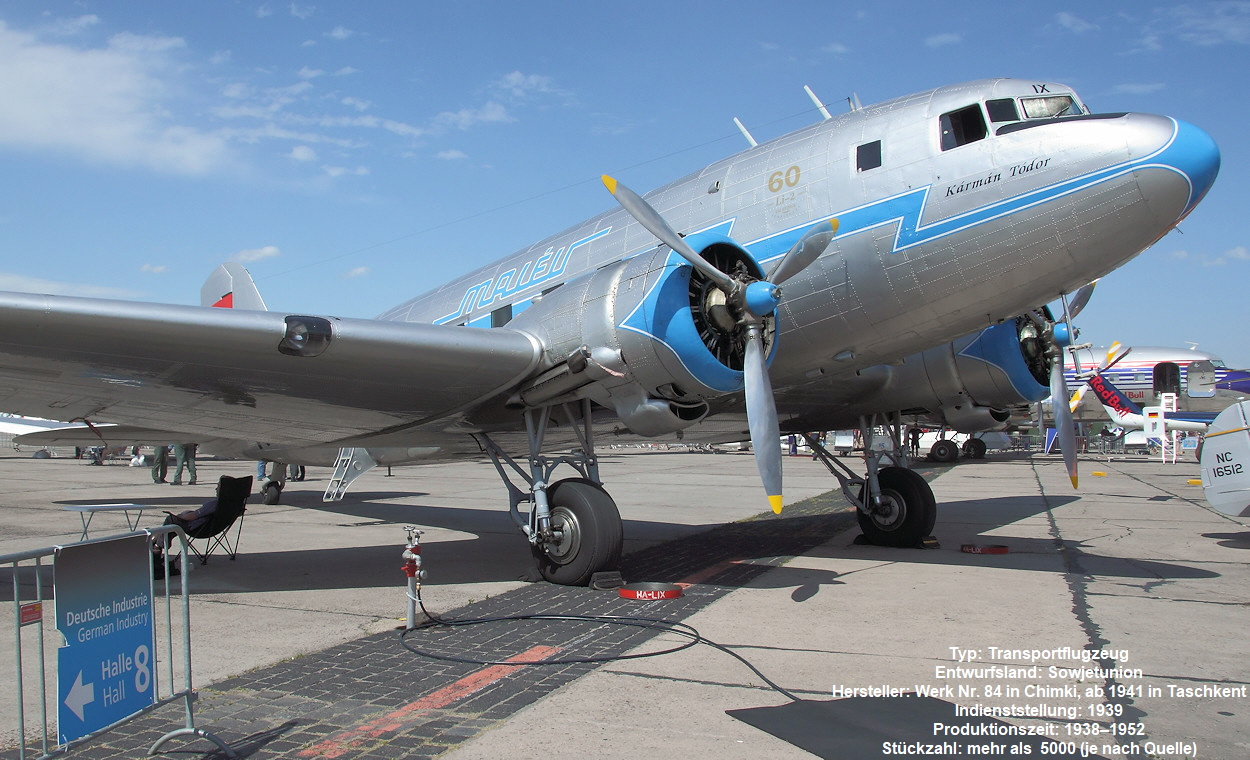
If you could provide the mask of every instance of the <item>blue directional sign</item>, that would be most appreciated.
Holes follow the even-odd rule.
[[[57,625],[66,643],[58,651],[58,742],[63,744],[92,733],[132,715],[155,702],[154,656],[155,652],[149,537],[142,535],[59,547],[55,560],[55,606]]]

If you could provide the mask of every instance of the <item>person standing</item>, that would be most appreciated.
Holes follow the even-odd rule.
[[[151,468],[151,475],[154,483],[162,484],[166,483],[167,467],[167,446],[164,445],[154,446],[155,451]]]
[[[185,465],[189,476],[188,484],[196,485],[196,467],[195,463],[196,449],[196,444],[174,444],[174,451],[176,467],[171,485],[182,485],[181,477]]]

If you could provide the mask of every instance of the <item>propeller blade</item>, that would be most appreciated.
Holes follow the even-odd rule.
[[[836,218],[814,226],[804,234],[779,262],[767,278],[772,284],[779,285],[800,272],[813,262],[828,246],[836,234],[839,224]]]
[[[782,507],[782,459],[778,419],[764,352],[762,332],[757,324],[748,327],[744,369],[747,413],[753,451],[770,505],[775,513],[780,514]]]
[[[1101,371],[1104,371],[1113,367],[1131,353],[1132,347],[1126,349],[1103,367]],[[1118,350],[1120,345],[1117,341],[1108,352],[1108,359],[1110,359],[1113,350]]]
[[[713,266],[692,249],[676,231],[672,229],[657,211],[641,197],[627,187],[608,175],[602,175],[601,179],[608,190],[623,208],[658,239],[684,258],[696,269],[700,271],[722,290],[728,293],[735,288],[735,283],[730,277]]]
[[[1052,411],[1066,469],[1074,488],[1077,488],[1078,477],[1076,455],[1076,439],[1071,410],[1066,402],[1069,397],[1064,376],[1064,369],[1060,353],[1060,358],[1052,361],[1050,379]]]
[[[1104,358],[1097,370],[1087,377],[1072,395],[1069,406],[1071,411],[1075,412],[1089,386],[1088,381],[1113,367],[1131,353],[1132,346],[1120,353],[1121,344],[1115,341],[1108,349]]]
[[[1075,318],[1083,309],[1087,305],[1098,282],[1097,279],[1078,289],[1070,305],[1070,310],[1067,315],[1068,320]]]

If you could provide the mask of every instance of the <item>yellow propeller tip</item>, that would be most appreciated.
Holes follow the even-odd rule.
[[[618,182],[611,176],[604,174],[601,177],[603,183],[610,193],[615,195]]]
[[[775,514],[779,514],[782,512],[783,504],[783,497],[780,495],[769,495],[768,498],[770,505]]]
[[[1071,481],[1074,489],[1078,489],[1078,477],[1076,476],[1070,476]]]
[[[832,218],[829,222],[833,232],[836,233],[839,228],[840,224],[838,218]]]

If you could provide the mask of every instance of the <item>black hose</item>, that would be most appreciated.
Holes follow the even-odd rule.
[[[772,681],[748,660],[728,647],[705,638],[694,627],[682,622],[655,618],[622,616],[551,614],[544,613],[447,620],[431,614],[424,605],[418,585],[415,600],[428,621],[401,632],[400,637],[403,646],[417,655],[435,660],[476,665],[542,666],[581,664],[599,664],[658,656],[681,651],[702,643],[728,654],[741,662],[771,688],[792,701],[801,701],[798,697]],[[454,628],[504,622],[529,620],[587,622],[635,627],[673,634],[687,639],[678,645],[663,649],[633,654],[557,658],[540,660],[490,660],[433,653],[419,648],[408,641],[408,636],[414,632],[439,628]]]

